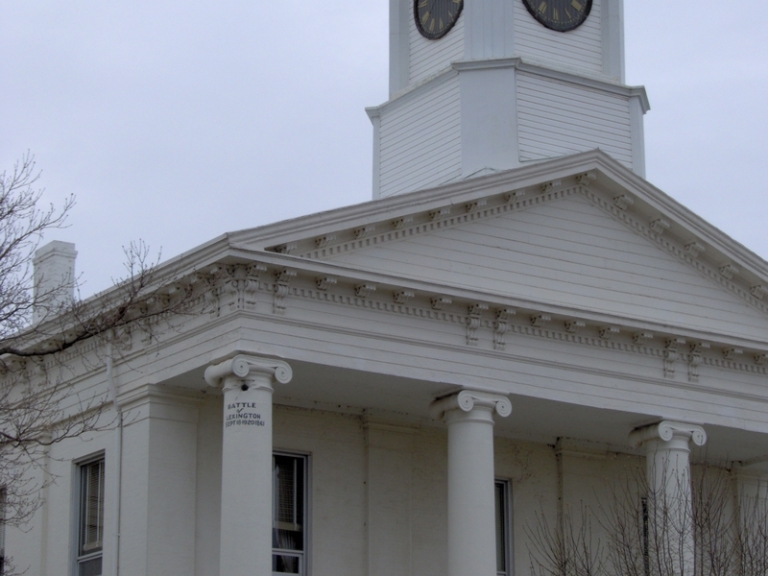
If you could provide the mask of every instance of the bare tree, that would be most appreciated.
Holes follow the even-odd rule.
[[[15,164],[12,171],[0,173],[0,354],[13,350],[13,344],[28,325],[35,302],[32,287],[32,259],[34,251],[46,231],[59,227],[65,222],[68,213],[74,204],[74,197],[67,199],[59,211],[52,205],[42,209],[39,205],[43,190],[35,187],[39,177],[33,156],[28,153]],[[50,295],[43,294],[40,299],[49,301]]]
[[[725,467],[697,466],[692,469],[691,490],[656,493],[641,479],[631,477],[606,487],[606,495],[596,507],[581,506],[576,515],[566,511],[560,524],[555,526],[547,525],[543,515],[537,516],[537,524],[527,527],[532,576],[765,576],[768,572],[768,502],[759,489],[752,495],[737,495],[732,475]],[[676,499],[681,497],[688,499],[684,506]],[[595,535],[598,530],[604,538]]]
[[[3,523],[22,527],[40,504],[40,480],[33,480],[35,470],[50,445],[108,425],[101,416],[110,399],[104,395],[82,395],[73,389],[65,370],[81,344],[97,342],[102,349],[120,350],[120,344],[136,329],[151,334],[155,321],[183,311],[190,291],[184,283],[164,283],[159,293],[155,262],[150,261],[148,248],[142,243],[132,244],[125,250],[127,277],[101,296],[83,301],[73,295],[72,286],[35,283],[33,257],[44,233],[62,226],[74,204],[74,198],[67,199],[61,207],[41,206],[42,189],[38,187],[39,176],[33,156],[27,152],[11,171],[0,174],[0,494],[3,500]]]

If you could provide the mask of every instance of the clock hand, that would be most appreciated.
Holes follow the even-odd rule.
[[[429,11],[430,15],[434,15],[433,11],[435,4],[438,1],[436,0],[431,0],[430,3],[429,7]]]

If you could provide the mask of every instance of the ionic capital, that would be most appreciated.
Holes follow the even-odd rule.
[[[506,417],[510,415],[512,411],[512,405],[509,399],[504,395],[468,389],[467,389],[435,399],[430,406],[430,413],[433,418],[443,418],[446,413],[453,410],[460,410],[467,413],[471,411],[476,407],[485,408],[492,412],[496,412],[500,417]]]
[[[273,389],[271,385],[273,380],[283,384],[288,383],[292,378],[292,370],[287,363],[276,359],[264,358],[240,354],[232,358],[206,368],[204,375],[205,380],[210,386],[226,390],[233,387],[244,386]]]
[[[665,420],[654,424],[633,430],[630,434],[629,440],[631,445],[635,447],[641,446],[650,441],[660,440],[664,442],[669,442],[676,438],[688,442],[692,441],[697,446],[703,446],[707,440],[707,436],[705,430],[700,426],[692,424],[670,421]]]

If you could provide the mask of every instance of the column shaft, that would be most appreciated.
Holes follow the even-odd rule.
[[[227,386],[224,396],[224,422],[222,460],[220,575],[233,576],[271,576],[272,548],[272,389],[252,387],[245,391],[238,386]]]
[[[490,576],[496,573],[494,493],[493,426],[491,409],[484,407],[476,407],[468,413],[457,410],[445,414],[448,427],[448,576]]]
[[[448,428],[448,576],[494,576],[496,572],[495,505],[494,484],[493,413],[508,417],[512,409],[511,404],[505,396],[470,390],[463,390],[459,393],[437,399],[432,406],[433,414],[443,416]]]
[[[223,426],[220,548],[220,576],[272,576],[273,485],[272,460],[272,380],[287,383],[292,375],[289,366],[283,362],[240,355],[230,360],[208,368],[205,374],[206,381],[213,386],[220,386],[224,391],[224,419]]]
[[[652,563],[661,563],[666,566],[675,574],[690,576],[694,575],[694,544],[690,462],[690,441],[701,447],[706,441],[706,435],[702,427],[681,423],[664,421],[658,424],[634,431],[631,436],[632,443],[645,447],[647,460],[649,551]]]

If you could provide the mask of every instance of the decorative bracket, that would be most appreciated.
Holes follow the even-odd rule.
[[[516,310],[509,308],[496,309],[496,318],[494,324],[494,349],[499,350],[504,350],[506,344],[505,339],[505,335],[509,330],[509,326],[508,321],[510,317],[516,314]]]
[[[400,304],[405,304],[414,297],[414,292],[405,290],[402,290],[393,292],[393,298],[395,303]]]
[[[487,200],[485,199],[480,200],[468,203],[464,206],[467,213],[471,213],[483,208],[487,205]]]
[[[724,348],[722,351],[723,358],[730,361],[735,360],[737,356],[741,355],[743,354],[743,350],[736,348]]]
[[[292,278],[296,277],[297,273],[296,271],[285,268],[276,273],[276,281],[274,291],[274,301],[273,308],[275,314],[283,314],[286,308],[285,299],[288,294],[290,289],[289,286]]]
[[[411,216],[404,217],[398,218],[392,221],[392,225],[394,229],[402,229],[409,224],[413,222],[413,217]]]
[[[702,351],[711,347],[708,343],[700,342],[690,344],[688,359],[688,381],[692,383],[697,383],[699,380],[699,366],[702,360]]]
[[[620,333],[620,328],[612,326],[608,326],[606,327],[600,328],[598,332],[600,339],[605,340],[609,340]]]
[[[535,315],[532,315],[530,318],[531,325],[535,327],[541,327],[545,324],[551,321],[551,316],[544,314],[539,314]]]
[[[323,277],[319,277],[315,280],[317,288],[322,291],[326,291],[337,284],[337,278],[330,276],[325,276]]]
[[[670,227],[670,223],[662,218],[658,218],[650,222],[649,226],[652,231],[660,235],[664,233]]]
[[[481,323],[481,316],[483,312],[488,310],[488,306],[484,304],[478,303],[469,306],[468,310],[467,325],[467,330],[466,334],[467,344],[471,346],[476,346],[478,341],[477,330]]]
[[[638,332],[633,334],[632,338],[634,343],[638,345],[641,345],[645,343],[649,340],[653,339],[653,334],[649,332]]]
[[[375,284],[369,283],[363,283],[355,286],[354,288],[356,296],[360,298],[366,298],[376,290]]]
[[[525,190],[517,190],[506,193],[503,197],[506,204],[510,204],[517,201],[522,198],[525,194]]]
[[[440,209],[428,212],[429,219],[434,222],[440,221],[451,213],[451,207],[445,207]]]
[[[561,185],[561,180],[555,180],[542,184],[540,188],[541,193],[548,193],[552,191]]]
[[[353,231],[356,240],[362,239],[375,231],[375,225],[370,225],[357,228]]]
[[[452,299],[444,296],[435,296],[430,299],[430,303],[433,310],[443,310],[444,306],[452,303]]]
[[[664,358],[664,376],[669,379],[673,379],[675,375],[675,368],[674,363],[679,357],[678,349],[680,344],[685,344],[685,340],[680,338],[670,338],[665,341]]]
[[[575,177],[577,183],[583,186],[587,185],[597,180],[597,173],[593,170],[587,172],[579,174]]]
[[[634,200],[629,196],[625,194],[624,195],[616,196],[614,199],[614,203],[619,209],[623,211],[630,207],[634,204]]]
[[[719,269],[720,274],[727,279],[732,279],[735,275],[739,274],[739,270],[736,266],[731,263],[724,263]]]
[[[328,234],[315,239],[315,244],[318,249],[325,248],[328,244],[336,239],[336,236],[333,234]]]
[[[580,330],[586,326],[586,324],[584,321],[574,320],[569,320],[564,322],[565,329],[567,333],[576,334]]]
[[[750,290],[751,294],[757,299],[762,300],[768,292],[768,288],[761,284],[759,285],[751,286]]]
[[[685,250],[686,254],[693,258],[698,258],[699,255],[705,251],[705,247],[696,241],[691,241],[685,245]]]
[[[260,276],[262,272],[267,270],[266,265],[258,263],[249,266],[239,265],[227,268],[226,272],[229,277],[221,288],[220,294],[228,296],[223,303],[220,302],[219,309],[224,308],[229,312],[248,309],[251,310],[255,308],[256,304],[256,295],[260,285]]]

